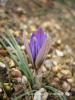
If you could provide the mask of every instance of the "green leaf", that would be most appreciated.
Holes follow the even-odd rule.
[[[67,100],[66,95],[65,97],[64,93],[57,89],[51,86],[44,86],[46,90],[48,90],[50,93],[52,91],[55,95],[59,97],[59,100]]]
[[[32,73],[28,66],[27,61],[27,60],[24,53],[21,49],[14,37],[13,34],[11,34],[7,29],[4,35],[3,33],[0,37],[0,42],[7,50],[11,57],[16,63],[19,67],[20,69],[26,76],[32,87],[33,84],[34,86],[34,78]],[[9,48],[10,46],[10,50]]]

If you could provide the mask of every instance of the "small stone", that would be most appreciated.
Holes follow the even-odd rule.
[[[5,60],[8,64],[10,60],[10,58],[6,56],[5,59]]]
[[[67,80],[70,84],[74,82],[74,78],[70,77],[72,78],[67,79]]]
[[[16,68],[12,68],[11,71],[11,73],[12,77],[17,78],[17,77],[21,77],[22,75],[20,71]]]
[[[10,58],[9,65],[11,68],[15,66],[15,64],[13,60],[11,59]]]
[[[16,79],[18,83],[21,83],[22,82],[22,78],[21,77],[17,77]]]
[[[67,53],[72,54],[72,50],[67,44],[65,47],[65,55]]]
[[[18,37],[19,37],[20,31],[15,31],[14,34]]]
[[[25,50],[25,46],[23,44],[21,47],[22,50]]]
[[[72,95],[68,92],[65,92],[66,97],[67,96],[68,96]]]
[[[58,84],[58,83],[53,81],[53,82],[50,83],[54,86],[57,86]]]
[[[13,87],[12,83],[4,83],[3,85],[5,89],[5,90],[10,91],[12,90],[12,85]]]
[[[64,55],[64,53],[62,51],[58,50],[56,50],[56,55],[60,57],[63,57]]]
[[[73,83],[72,86],[71,91],[74,91],[75,93],[75,83]]]
[[[17,13],[23,13],[24,11],[25,10],[21,7],[18,7],[15,9]]]
[[[9,29],[9,32],[13,34],[14,32],[14,30],[13,29]]]
[[[23,90],[23,85],[19,84],[18,84],[14,86],[14,89],[16,93],[17,93],[22,90]]]
[[[71,76],[72,75],[70,71],[71,70],[63,70],[65,69],[61,70],[61,72],[62,74]]]
[[[30,28],[30,29],[33,33],[36,29],[36,27],[31,25]]]
[[[44,88],[41,88],[41,89],[36,92],[35,92],[34,96],[34,100],[46,100],[48,96],[48,94]]]
[[[53,72],[58,72],[62,69],[61,66],[58,65],[52,68]]]
[[[53,63],[53,65],[57,66],[58,64],[58,62],[54,60]]]
[[[28,64],[29,68],[32,68],[32,64],[30,63]]]
[[[50,27],[50,22],[48,20],[46,23],[45,21],[42,25],[42,27],[47,28],[45,27]]]
[[[64,76],[60,73],[57,73],[56,76],[60,79]]]
[[[59,45],[61,44],[61,40],[59,38],[57,41],[58,46]]]
[[[57,77],[55,77],[54,80],[55,82],[59,82],[59,78]]]
[[[71,84],[72,86],[72,88],[71,89],[75,91],[75,81]]]
[[[27,25],[20,23],[20,29],[22,30],[26,30],[27,29]]]
[[[46,73],[47,69],[46,70],[45,66],[41,66],[43,67],[41,69],[42,73]]]
[[[4,63],[0,62],[0,67],[5,68],[6,66]]]
[[[27,77],[26,76],[22,76],[22,83],[25,84],[28,82]]]
[[[47,72],[47,70],[45,66],[43,65],[39,68],[38,73],[38,75],[42,76],[43,74]]]
[[[65,80],[62,85],[62,87],[65,91],[69,91],[71,88],[71,87]]]
[[[1,87],[0,89],[0,93],[4,92],[3,91]]]
[[[46,58],[49,59],[51,58],[51,55],[49,53]]]
[[[47,69],[51,69],[53,65],[53,62],[50,60],[46,60],[45,59],[44,64]]]
[[[60,28],[62,27],[58,25],[60,24],[55,24],[55,28],[58,30],[62,29]]]

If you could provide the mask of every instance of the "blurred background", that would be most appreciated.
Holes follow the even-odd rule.
[[[0,37],[0,42],[5,44],[5,50],[4,48],[1,44],[0,47],[0,74],[2,82],[2,87],[0,87],[0,93],[2,93],[1,98],[4,98],[5,95],[7,99],[5,100],[11,100],[9,99],[16,100],[16,95],[17,97],[19,96],[27,91],[31,91],[30,84],[28,81],[27,77],[28,75],[30,80],[30,71],[27,71],[28,66],[29,68],[32,72],[34,77],[36,78],[36,83],[38,84],[35,84],[34,89],[36,90],[37,87],[41,89],[42,84],[45,83],[49,84],[56,88],[63,91],[63,92],[67,97],[68,99],[66,100],[75,100],[75,54],[74,56],[75,48],[75,0],[0,0],[0,34],[2,34]],[[38,71],[38,75],[36,72],[36,71],[35,67],[34,69],[32,63],[29,61],[27,53],[26,52],[27,61],[28,59],[28,64],[26,70],[23,69],[26,65],[24,60],[25,58],[23,60],[20,58],[23,58],[22,53],[19,52],[17,44],[15,45],[14,39],[10,37],[9,33],[13,33],[14,36],[18,43],[21,47],[21,49],[25,51],[26,49],[23,42],[23,31],[25,31],[25,34],[28,40],[34,31],[35,31],[40,27],[41,27],[51,36],[54,44],[52,47],[52,49],[47,56],[47,57],[43,63]],[[57,95],[52,94],[54,95],[47,95],[47,100],[59,100],[57,99],[59,98],[55,99]],[[28,95],[23,97],[27,99],[17,99],[20,100],[32,100],[30,96]],[[19,67],[18,69],[19,66],[23,68],[20,68],[26,73],[28,72],[29,73],[25,76],[21,71]],[[4,85],[6,81],[7,82],[6,84],[7,88],[3,87],[3,83]],[[36,93],[42,93],[36,91],[33,96],[37,96]],[[4,36],[4,32],[7,33],[3,39],[2,37]],[[12,53],[11,54],[12,55],[8,55],[8,48],[9,50],[9,54]],[[6,28],[8,28],[8,33],[6,32]],[[8,88],[8,86],[10,86],[9,91],[7,90]],[[46,95],[47,92],[41,92],[44,93]],[[12,86],[9,84],[11,81]],[[60,98],[63,100],[64,100],[64,98]],[[22,84],[22,80],[23,78],[23,82]],[[20,54],[20,55],[17,54],[21,53]],[[4,76],[8,75],[7,76],[7,77]],[[33,79],[32,77],[31,81]],[[13,42],[10,41],[12,40]],[[15,51],[13,52],[12,52],[11,51]],[[15,58],[15,63],[14,61]],[[1,66],[6,66],[4,67]],[[6,42],[7,40],[7,44]],[[5,67],[5,71],[4,69]],[[12,91],[11,89],[12,87]],[[14,88],[14,92],[13,90]]]
[[[4,30],[5,26],[7,26],[13,30],[14,30],[16,35],[20,34],[19,33],[19,30],[24,29],[25,29],[26,32],[30,33],[36,30],[36,28],[41,27],[43,27],[48,33],[52,33],[52,36],[57,38],[58,40],[58,38],[62,39],[63,43],[66,44],[70,45],[73,49],[74,51],[75,49],[75,0],[0,0],[0,31],[2,32]]]

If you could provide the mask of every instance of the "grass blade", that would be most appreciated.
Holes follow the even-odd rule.
[[[16,62],[20,69],[26,76],[31,85],[35,84],[34,83],[34,78],[32,73],[31,72],[31,71],[28,66],[27,61],[24,55],[24,53],[21,49],[14,37],[9,31],[5,31],[7,32],[3,35],[1,35],[0,42],[7,50],[13,60]],[[9,46],[12,50],[12,51],[8,48],[7,43]]]
[[[60,100],[67,100],[67,99],[63,92],[62,92],[51,86],[44,86],[46,90],[47,89],[49,91],[51,91],[57,95],[55,96],[58,96]]]

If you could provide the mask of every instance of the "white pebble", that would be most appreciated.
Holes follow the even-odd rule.
[[[6,66],[4,63],[0,62],[0,67],[5,68]]]
[[[3,91],[1,87],[0,89],[0,93]]]
[[[65,81],[64,80],[62,87],[67,93],[71,88],[71,86]]]
[[[64,55],[64,53],[62,51],[58,50],[56,50],[56,55],[60,57],[63,57]]]
[[[25,50],[25,46],[23,44],[21,47],[22,50]]]
[[[26,76],[22,76],[22,83],[24,83],[24,84],[28,82],[28,81]]]
[[[46,100],[48,96],[48,94],[44,88],[41,88],[41,89],[36,92],[35,92],[34,96],[34,100]]]
[[[53,68],[53,61],[50,60],[46,60],[45,59],[44,64],[47,69],[51,69],[52,66]]]
[[[67,96],[68,96],[72,95],[68,92],[65,92],[66,97]]]

